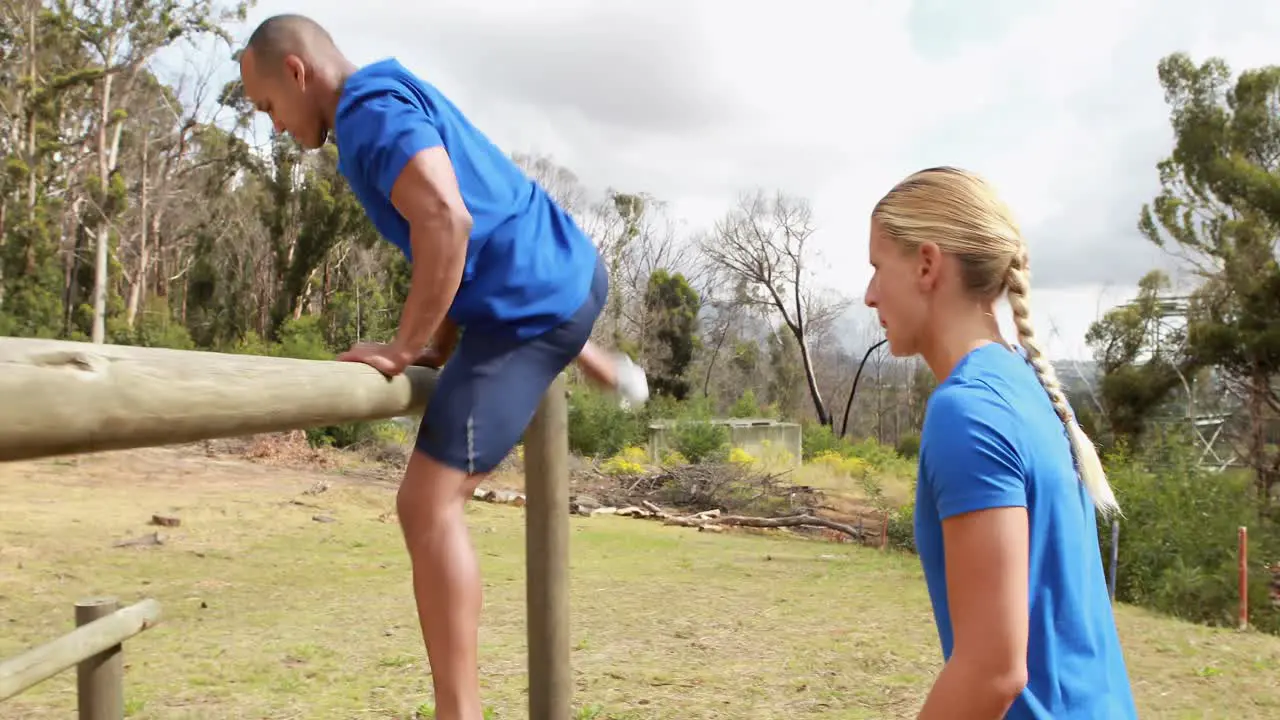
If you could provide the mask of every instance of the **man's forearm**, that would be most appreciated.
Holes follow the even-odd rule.
[[[984,669],[970,666],[962,662],[956,662],[953,656],[937,677],[934,685],[926,700],[917,720],[999,720],[1004,717],[1023,686],[1023,680],[1014,676],[1002,677]]]
[[[469,229],[460,219],[449,219],[415,226],[411,231],[413,265],[410,286],[400,320],[394,345],[408,352],[418,353],[436,337],[457,292],[465,261],[465,251]]]

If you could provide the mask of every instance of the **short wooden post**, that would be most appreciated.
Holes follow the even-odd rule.
[[[1238,621],[1240,630],[1247,630],[1249,623],[1248,591],[1247,526],[1239,526],[1238,531],[1238,572],[1239,594],[1239,614]]]
[[[79,720],[122,720],[124,716],[123,682],[124,670],[122,644],[117,644],[83,660],[77,666],[77,683]],[[115,612],[121,607],[116,598],[104,597],[83,600],[75,604],[75,621],[78,628]]]
[[[569,494],[567,404],[565,383],[562,374],[551,386],[534,416],[525,435],[526,508],[526,557],[529,720],[563,720],[570,717],[572,690],[570,659],[569,567]]]
[[[1109,568],[1108,587],[1110,600],[1114,603],[1116,591],[1118,558],[1118,547],[1120,526],[1118,520],[1113,519],[1111,525],[1110,567]]]

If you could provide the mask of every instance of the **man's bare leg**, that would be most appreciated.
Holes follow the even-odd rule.
[[[397,511],[412,564],[413,585],[419,619],[432,673],[437,720],[482,720],[478,673],[478,633],[482,602],[482,587],[478,564],[464,516],[464,508],[480,479],[445,465],[414,449],[397,496]]]
[[[635,406],[642,405],[648,400],[648,391],[647,380],[643,371],[625,354],[607,352],[591,341],[587,341],[575,361],[590,381],[599,386],[617,392],[623,401],[624,406]]]

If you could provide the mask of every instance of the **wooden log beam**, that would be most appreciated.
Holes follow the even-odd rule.
[[[146,447],[288,430],[422,413],[433,390],[437,371],[417,366],[391,380],[363,363],[323,361],[48,340],[0,337],[0,462],[78,453]]]
[[[147,599],[80,626],[59,638],[0,663],[0,701],[14,696],[64,670],[96,656],[156,624],[160,617],[160,605],[155,599]]]

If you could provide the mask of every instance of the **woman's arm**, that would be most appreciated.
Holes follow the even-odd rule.
[[[932,395],[925,431],[928,441],[921,464],[929,495],[940,516],[948,610],[953,639],[952,652],[919,714],[920,720],[1000,720],[1027,683],[1027,655],[1029,612],[1029,540],[1025,466],[1015,441],[1024,421],[1004,399],[983,384],[975,383],[945,388]]]
[[[1025,507],[1000,507],[969,512],[946,519],[942,523],[949,607],[955,642],[953,654],[938,677],[919,716],[920,720],[1000,720],[1025,686],[1028,625],[1028,525]]]

